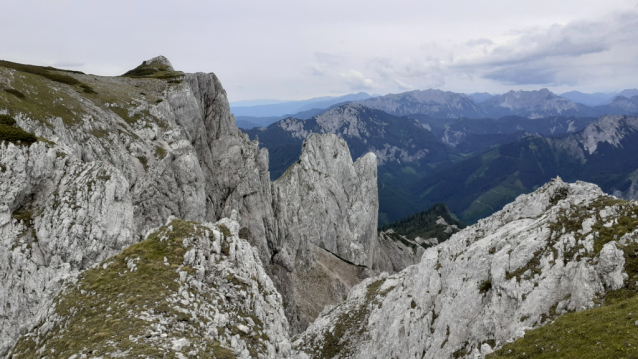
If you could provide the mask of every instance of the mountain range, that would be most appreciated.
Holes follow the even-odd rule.
[[[329,96],[312,98],[307,100],[293,101],[282,101],[275,103],[260,104],[247,106],[240,103],[236,105],[231,104],[231,111],[235,116],[248,117],[267,117],[280,116],[288,114],[293,114],[314,109],[324,109],[336,104],[353,101],[363,100],[372,97],[365,92],[361,92],[337,97]]]
[[[475,119],[488,118],[497,119],[508,116],[518,116],[533,119],[557,116],[598,117],[607,114],[638,114],[638,90],[625,90],[598,102],[593,99],[601,97],[597,95],[590,99],[587,94],[573,92],[564,94],[566,97],[556,95],[547,89],[532,91],[512,91],[499,95],[493,95],[486,93],[476,93],[468,95],[446,91],[430,89],[373,97],[361,93],[306,105],[297,108],[299,112],[289,111],[274,117],[267,108],[259,106],[239,108],[235,113],[239,127],[248,129],[256,127],[265,127],[279,120],[289,117],[307,119],[322,113],[331,107],[346,102],[354,102],[398,116],[413,115],[418,114],[437,119],[446,119],[469,118]],[[260,117],[245,117],[246,110],[252,114]],[[297,106],[297,102],[280,105],[290,104]]]

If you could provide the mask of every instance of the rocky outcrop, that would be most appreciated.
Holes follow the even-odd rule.
[[[117,253],[172,217],[190,221],[214,222],[223,217],[235,216],[242,237],[255,247],[268,273],[282,292],[286,313],[293,323],[299,323],[298,306],[302,297],[294,295],[294,287],[309,284],[314,277],[313,291],[328,293],[305,308],[310,308],[302,316],[306,324],[314,318],[326,303],[335,304],[344,298],[350,288],[369,274],[364,267],[375,250],[378,203],[376,192],[376,165],[373,154],[353,163],[346,145],[332,137],[318,137],[311,142],[297,172],[300,183],[271,184],[268,169],[268,152],[238,130],[229,109],[226,93],[214,74],[176,72],[165,58],[159,57],[148,61],[121,77],[104,77],[71,73],[64,75],[77,79],[83,86],[56,82],[40,76],[0,66],[0,82],[39,99],[41,107],[26,106],[23,102],[8,101],[10,106],[0,108],[0,114],[12,114],[19,127],[39,137],[41,141],[29,147],[3,144],[0,150],[1,188],[6,194],[0,214],[0,230],[5,236],[0,252],[5,259],[0,266],[0,275],[8,284],[0,294],[2,354],[11,347],[19,335],[41,321],[44,311],[61,288],[60,279],[71,278],[107,257]],[[296,200],[313,201],[317,206],[300,208]],[[338,155],[333,159],[332,145],[338,145]],[[301,173],[317,166],[311,177]],[[318,192],[307,191],[307,186],[314,186]],[[6,103],[2,92],[0,104]]]
[[[124,247],[134,242],[133,208],[127,181],[115,167],[99,162],[85,163],[46,143],[38,142],[29,147],[3,143],[0,147],[0,161],[4,169],[0,174],[0,231],[2,238],[0,249],[0,277],[3,283],[0,289],[0,355],[5,354],[18,337],[40,320],[45,313],[53,297],[62,285],[61,281],[120,251]]]
[[[378,232],[378,244],[379,248],[375,257],[373,267],[382,272],[394,273],[402,270],[411,265],[417,264],[420,260],[425,250],[423,246],[415,241],[411,240],[404,236],[396,233],[392,229]],[[427,240],[427,245],[439,244],[435,237]]]
[[[282,267],[290,278],[287,282],[302,281],[301,277],[308,277],[306,271],[319,270],[327,276],[333,269],[325,266],[325,271],[314,267],[323,265],[312,252],[322,249],[353,266],[372,267],[373,257],[377,251],[376,232],[378,209],[378,199],[376,177],[376,162],[374,154],[368,154],[353,162],[346,142],[333,134],[315,135],[309,137],[304,143],[299,161],[293,165],[272,185],[273,209],[275,216],[275,226],[272,263]],[[282,285],[278,287],[288,299],[289,306],[300,305],[322,288],[312,283],[300,286]],[[290,315],[292,327],[300,331],[315,318],[304,308],[300,308],[301,313]],[[347,285],[337,279],[337,285],[348,289],[354,280],[346,280]],[[348,290],[339,290],[342,296]],[[332,301],[323,304],[336,304]]]
[[[263,268],[256,250],[244,240],[238,237],[239,223],[225,218],[214,224],[191,222],[170,218],[165,225],[149,234],[145,240],[129,247],[119,254],[84,272],[57,296],[45,320],[21,339],[11,353],[14,358],[38,357],[47,358],[72,357],[132,357],[151,358],[168,356],[182,358],[193,356],[211,358],[288,358],[290,353],[287,322],[282,309],[281,298]]]
[[[546,185],[529,195],[523,195],[500,211],[459,232],[440,245],[426,250],[419,264],[407,268],[400,273],[367,279],[351,291],[346,302],[335,307],[328,307],[293,345],[301,357],[402,358],[479,357],[491,352],[493,348],[522,335],[525,329],[545,324],[559,314],[593,307],[608,292],[623,287],[628,279],[624,271],[625,255],[622,249],[625,244],[638,240],[636,217],[638,206],[635,202],[626,202],[604,194],[597,186],[581,182],[568,184],[558,180]]]
[[[280,251],[277,255],[282,265],[292,270],[301,244],[311,243],[329,251],[346,260],[358,265],[368,265],[376,248],[376,231],[378,211],[378,200],[376,178],[376,162],[374,154],[365,155],[353,163],[346,142],[332,134],[310,136],[303,144],[300,160],[286,171],[273,185],[273,204],[276,220],[277,237],[281,242]]]

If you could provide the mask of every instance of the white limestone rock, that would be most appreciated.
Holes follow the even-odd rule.
[[[377,248],[376,231],[378,216],[378,198],[376,178],[376,162],[374,154],[369,153],[353,163],[346,142],[333,134],[315,135],[304,141],[299,162],[295,163],[277,180],[273,183],[273,205],[276,215],[277,237],[281,240],[282,248],[278,255],[283,266],[291,270],[294,266],[297,253],[302,250],[304,243],[312,243],[358,265],[369,265]]]
[[[29,147],[3,143],[0,147],[0,161],[7,169],[0,174],[0,231],[2,238],[0,245],[0,276],[2,283],[0,290],[0,355],[4,355],[18,337],[40,320],[54,296],[60,289],[62,279],[76,276],[79,272],[118,252],[134,240],[133,209],[127,181],[115,167],[99,162],[84,163],[70,156],[62,150],[38,141]]]
[[[553,317],[566,312],[594,307],[606,291],[619,289],[627,279],[624,269],[624,258],[616,239],[609,238],[598,253],[588,243],[595,235],[588,238],[579,227],[586,218],[595,217],[597,229],[610,220],[632,212],[638,204],[620,201],[606,195],[595,185],[579,182],[572,184],[554,181],[528,195],[522,195],[502,210],[455,234],[446,242],[426,250],[419,264],[407,268],[400,273],[367,279],[351,291],[346,302],[332,308],[327,308],[292,346],[309,357],[334,356],[353,358],[436,358],[449,357],[455,353],[464,357],[483,356],[495,348],[485,346],[493,341],[497,347],[524,334],[524,330],[546,323]],[[635,241],[638,236],[626,234],[623,241]]]

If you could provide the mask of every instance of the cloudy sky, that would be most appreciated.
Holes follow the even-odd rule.
[[[458,92],[483,92],[500,93],[513,89],[537,89],[546,87],[557,93],[573,90],[588,92],[606,92],[638,87],[638,0],[392,0],[332,0],[314,1],[284,0],[181,1],[149,0],[4,0],[2,4],[0,59],[33,64],[58,66],[100,75],[118,75],[159,54],[167,56],[177,70],[214,72],[219,76],[232,101],[259,99],[302,99],[319,96],[333,96],[362,91],[383,94],[419,89],[436,88]]]

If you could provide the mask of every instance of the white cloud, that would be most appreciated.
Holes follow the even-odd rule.
[[[377,88],[374,82],[370,78],[366,79],[362,73],[355,70],[351,70],[346,73],[340,73],[341,78],[345,81],[352,90],[356,90],[371,89]]]
[[[397,79],[394,79],[394,81],[398,86],[400,89],[405,90],[409,90],[414,89],[414,86],[407,84]]]

